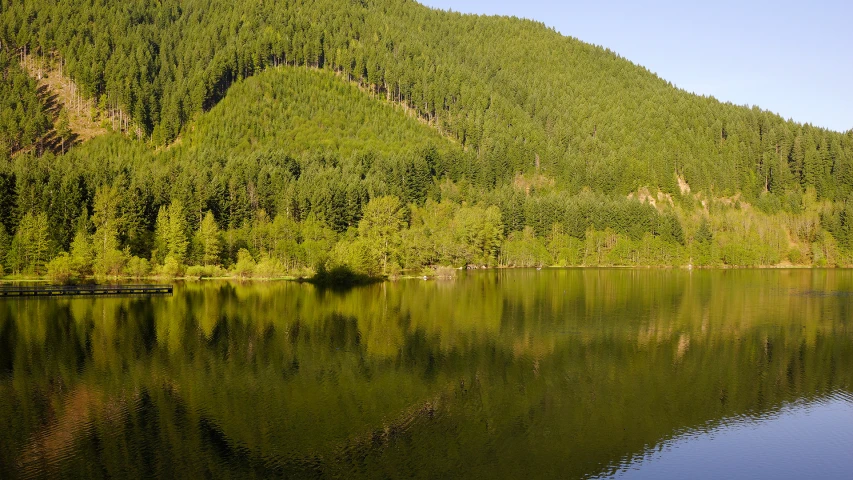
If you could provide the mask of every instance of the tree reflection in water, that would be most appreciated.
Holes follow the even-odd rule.
[[[186,476],[473,477],[583,477],[597,475],[684,431],[742,416],[757,416],[797,403],[851,390],[853,339],[851,332],[853,272],[812,270],[745,271],[568,270],[472,272],[454,281],[401,281],[365,286],[341,292],[288,282],[243,284],[205,282],[178,285],[173,297],[7,300],[0,302],[0,477],[34,476]]]

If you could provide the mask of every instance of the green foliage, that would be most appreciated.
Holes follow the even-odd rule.
[[[120,248],[118,233],[119,226],[118,207],[120,200],[120,196],[117,185],[113,184],[109,187],[103,186],[97,190],[94,200],[94,213],[92,220],[95,227],[95,232],[92,238],[92,242],[94,254],[94,261],[93,270],[96,275],[120,275],[126,259]],[[85,258],[80,256],[81,261]]]
[[[45,265],[49,259],[49,244],[47,215],[43,213],[35,215],[28,212],[21,219],[16,233],[7,252],[7,262],[14,273],[23,273],[40,274],[44,272]]]
[[[501,251],[501,264],[509,266],[526,267],[538,266],[539,267],[553,264],[553,260],[543,240],[536,237],[532,227],[527,227],[521,232],[512,232],[504,242]]]
[[[18,92],[0,102],[0,223],[10,235],[33,235],[32,215],[47,211],[47,235],[35,257],[21,238],[0,245],[1,257],[13,271],[39,273],[53,251],[68,250],[79,274],[118,274],[134,256],[149,258],[166,275],[180,275],[188,263],[212,268],[257,258],[251,276],[307,275],[321,266],[345,265],[360,274],[377,275],[444,265],[655,265],[776,264],[788,255],[787,233],[815,262],[844,263],[853,249],[853,211],[842,202],[853,192],[853,137],[785,120],[767,112],[735,106],[684,92],[611,52],[560,35],[532,21],[435,11],[403,0],[232,3],[220,0],[127,2],[120,8],[101,3],[0,0],[0,73],[3,91]],[[51,127],[34,85],[16,60],[15,47],[41,57],[58,52],[62,68],[102,107],[130,114],[146,142],[116,134],[92,140],[57,157],[28,148]],[[55,129],[60,140],[70,135],[67,115],[60,114]],[[719,197],[731,199],[745,211],[734,215]],[[661,193],[638,202],[636,193]]]
[[[497,265],[498,254],[503,237],[503,226],[501,222],[501,214],[498,207],[492,206],[485,208],[478,206],[468,206],[462,205],[456,213],[452,227],[458,241],[462,243],[466,251],[466,257],[475,262],[490,266]]]
[[[713,233],[711,229],[710,223],[708,222],[707,218],[703,217],[694,237],[695,242],[702,245],[709,245],[713,240]]]
[[[133,278],[142,278],[150,274],[151,270],[151,266],[147,259],[134,256],[131,256],[127,261],[124,272],[127,275]]]
[[[694,240],[692,244],[692,263],[698,266],[710,266],[717,263],[717,254],[716,249],[713,243],[714,236],[707,218],[703,216],[697,230],[694,235]],[[730,259],[734,260],[739,257],[730,254]]]
[[[561,223],[555,223],[549,236],[548,241],[547,248],[555,266],[578,266],[583,264],[584,250],[584,242],[580,239],[565,233]]]
[[[755,204],[756,207],[763,212],[771,215],[779,212],[783,206],[779,198],[773,194],[765,192],[759,196]]]
[[[36,82],[22,69],[16,57],[2,48],[0,48],[0,111],[0,160],[5,155],[12,155],[21,150],[31,146],[42,138],[52,127],[50,116],[39,95]]]
[[[234,274],[240,278],[248,278],[252,276],[255,270],[256,263],[251,254],[246,248],[238,250],[237,261],[233,269]]]
[[[386,196],[373,199],[365,206],[362,218],[359,224],[359,234],[365,240],[366,246],[381,263],[380,271],[386,274],[390,256],[396,252],[400,245],[400,232],[405,225],[404,218],[405,213],[402,209],[399,199],[394,196]]]
[[[345,265],[340,265],[329,269],[324,266],[318,269],[317,273],[308,280],[312,283],[319,286],[333,288],[343,288],[371,283],[375,281],[375,277],[357,273],[349,267]]]
[[[188,226],[183,204],[180,200],[175,200],[168,206],[161,206],[158,212],[155,229],[156,241],[156,259],[162,259],[165,265],[166,258],[170,258],[179,265],[183,263],[187,256],[189,244]]]
[[[800,265],[804,264],[806,260],[805,256],[801,250],[796,248],[792,249],[788,252],[787,258],[790,263],[794,265]]]
[[[187,232],[188,228],[185,216],[183,205],[179,200],[175,200],[169,207],[168,212],[169,223],[168,224],[168,240],[167,245],[168,255],[176,259],[179,263],[183,262],[186,256],[189,243]]]
[[[94,260],[92,252],[92,248],[91,237],[87,234],[85,230],[79,230],[76,234],[72,242],[70,255],[74,265],[75,270],[82,275],[88,275],[92,273],[93,269]]]
[[[185,272],[185,268],[178,259],[170,255],[168,255],[164,258],[162,266],[161,265],[159,269],[159,274],[166,277],[171,278],[181,277]]]
[[[851,142],[840,134],[783,120],[777,115],[689,94],[609,51],[558,34],[538,23],[506,17],[483,17],[433,10],[402,0],[367,2],[258,2],[250,4],[206,0],[188,5],[175,0],[154,3],[133,1],[118,9],[106,4],[4,0],[1,18],[3,41],[38,52],[58,51],[65,58],[64,67],[90,97],[101,99],[105,106],[121,107],[160,144],[192,130],[184,127],[199,114],[217,104],[231,90],[254,91],[270,109],[251,113],[260,120],[246,136],[244,108],[228,108],[219,112],[233,127],[205,129],[212,143],[243,143],[242,149],[250,148],[278,109],[302,109],[307,103],[283,101],[280,88],[262,88],[244,79],[280,65],[316,67],[357,83],[367,94],[400,104],[477,156],[479,161],[447,165],[449,170],[486,184],[507,182],[518,172],[547,171],[575,192],[585,186],[606,193],[626,193],[646,184],[674,194],[673,174],[679,174],[695,189],[744,193],[749,201],[768,191],[777,195],[792,187],[813,186],[820,197],[832,199],[850,192],[853,163]],[[396,194],[408,202],[422,202],[429,166],[416,160],[402,164],[403,188]],[[298,146],[325,129],[335,131],[339,126],[323,106],[310,112],[322,121],[295,126],[280,134]],[[357,115],[351,126],[371,121],[372,116]],[[329,147],[354,136],[331,136]],[[326,91],[344,87],[331,81]]]
[[[284,265],[275,258],[268,255],[263,255],[257,263],[254,269],[254,276],[258,278],[269,279],[280,278],[286,274],[286,269]]]
[[[682,225],[680,221],[675,214],[671,212],[668,212],[660,216],[658,224],[657,234],[663,242],[685,246],[685,238]],[[703,236],[707,234],[707,232],[703,232]]]
[[[60,252],[60,254],[53,258],[46,266],[46,273],[48,278],[57,283],[64,283],[79,275],[72,257],[66,252]]]
[[[208,211],[205,216],[200,225],[196,236],[198,244],[200,248],[201,258],[202,264],[206,266],[214,265],[219,262],[220,248],[220,232],[212,213]]]
[[[5,226],[0,222],[0,276],[4,275],[3,263],[7,261],[11,242],[12,242],[12,239],[6,231]]]

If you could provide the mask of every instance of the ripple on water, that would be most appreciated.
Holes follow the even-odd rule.
[[[773,412],[756,417],[739,416],[725,420],[717,425],[688,431],[647,450],[644,454],[630,457],[596,478],[655,478],[798,478],[849,479],[853,464],[850,448],[853,443],[853,395],[845,391],[836,391],[821,398],[789,404]]]

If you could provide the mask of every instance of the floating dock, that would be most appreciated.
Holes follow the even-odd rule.
[[[0,286],[0,297],[34,297],[57,296],[110,296],[133,295],[169,295],[173,293],[173,285],[69,285],[43,286]]]

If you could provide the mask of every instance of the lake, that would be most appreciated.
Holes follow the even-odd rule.
[[[304,283],[177,283],[173,297],[0,299],[0,478],[402,478],[851,478],[853,467],[853,270],[716,270],[546,269],[464,272],[450,281],[401,280],[341,291],[323,290]]]

